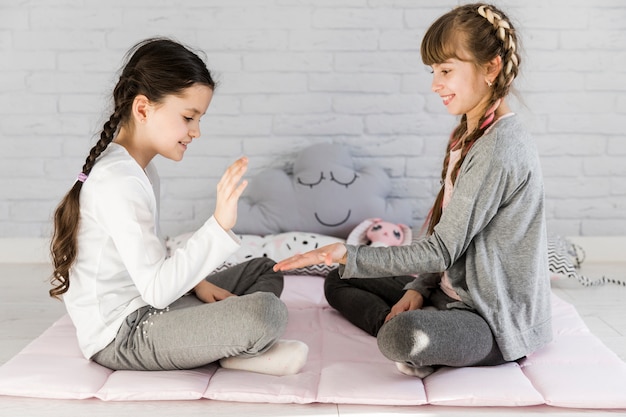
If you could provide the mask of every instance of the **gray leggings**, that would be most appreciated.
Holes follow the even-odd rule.
[[[454,367],[499,365],[505,362],[488,324],[476,311],[469,309],[450,308],[449,305],[455,301],[438,289],[434,290],[429,298],[425,300],[426,309],[405,312],[384,323],[385,317],[404,294],[404,286],[415,278],[407,276],[376,278],[363,278],[341,279],[338,272],[334,269],[325,279],[325,294],[329,304],[340,312],[352,323],[377,338],[378,346],[383,355],[392,361],[404,363],[415,367],[445,365]]]
[[[157,309],[150,306],[143,307],[130,314],[122,324],[114,341],[92,357],[95,362],[114,370],[162,370],[189,369],[205,365],[225,357],[241,355],[255,356],[267,350],[283,333],[287,323],[287,308],[279,298],[283,287],[283,275],[272,270],[274,262],[267,258],[256,258],[205,278],[210,282],[239,296],[212,303],[204,303],[192,294],[184,296],[165,309]]]
[[[416,367],[444,365],[454,367],[499,365],[506,362],[503,357],[487,323],[477,312],[468,309],[448,308],[444,304],[431,308],[409,311],[397,315],[382,326],[377,336],[378,347],[385,357],[396,362],[401,362]],[[441,290],[435,290],[435,294],[442,298],[447,297]]]

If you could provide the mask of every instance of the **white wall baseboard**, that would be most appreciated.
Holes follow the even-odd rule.
[[[0,238],[0,263],[50,263],[49,248],[49,240],[42,238]],[[571,241],[579,245],[584,249],[586,255],[585,262],[626,262],[626,236],[573,236],[567,238]]]

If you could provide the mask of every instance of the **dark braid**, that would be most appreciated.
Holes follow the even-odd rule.
[[[501,99],[509,93],[513,81],[519,73],[520,60],[518,40],[515,29],[506,15],[494,6],[482,3],[477,3],[460,6],[443,15],[433,23],[426,33],[421,45],[421,53],[424,64],[429,65],[444,62],[451,58],[461,59],[458,54],[460,50],[470,54],[476,64],[483,65],[500,55],[503,67],[491,86],[491,95],[485,109],[485,113],[479,121],[477,126],[472,132],[468,132],[467,117],[463,115],[459,124],[451,136],[446,149],[441,175],[442,187],[438,194],[431,210],[426,219],[427,230],[430,235],[441,218],[444,192],[444,184],[447,174],[451,151],[461,149],[461,155],[451,172],[451,181],[455,183],[462,164],[469,151],[476,141],[480,139],[493,121],[493,115]]]
[[[54,271],[51,280],[53,287],[49,292],[50,296],[57,298],[69,289],[69,271],[77,255],[77,232],[80,215],[79,197],[83,182],[77,180],[72,188],[56,210],[54,220],[55,228],[51,244],[51,253],[54,267]],[[114,113],[105,124],[99,142],[91,149],[81,172],[88,176],[98,157],[113,140],[119,118]]]
[[[108,121],[104,125],[98,141],[91,149],[82,168],[81,179],[77,180],[56,209],[54,215],[54,228],[50,249],[54,268],[50,281],[53,287],[49,292],[50,296],[58,298],[68,290],[70,270],[77,257],[78,249],[78,233],[80,222],[80,193],[85,180],[90,174],[98,159],[114,139],[120,127],[132,128],[131,112],[134,99],[140,94],[144,95],[153,103],[159,103],[168,95],[178,94],[195,84],[205,85],[213,89],[215,84],[206,66],[199,56],[179,43],[165,38],[144,40],[133,47],[127,55],[127,62],[113,91],[114,110]]]
[[[104,125],[99,141],[96,144],[90,151],[82,168],[82,172],[88,176],[97,159],[100,155],[108,146],[112,142],[119,123],[120,123],[120,118],[115,111]]]

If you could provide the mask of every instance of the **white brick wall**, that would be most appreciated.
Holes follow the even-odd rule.
[[[193,0],[178,2],[166,0],[23,0],[0,0],[0,237],[48,237],[52,210],[74,180],[109,110],[108,98],[123,54],[136,40],[155,35],[172,36],[206,52],[207,62],[220,84],[203,125],[203,137],[193,144],[182,163],[159,160],[162,177],[162,223],[164,234],[176,234],[198,226],[212,211],[215,185],[223,169],[241,153],[251,158],[251,175],[268,166],[281,166],[307,145],[328,140],[352,146],[359,162],[382,165],[392,177],[396,195],[413,201],[415,224],[420,224],[434,196],[444,144],[454,121],[430,90],[430,77],[421,64],[418,49],[423,32],[433,19],[459,2],[450,0]],[[626,127],[626,3],[622,0],[502,0],[497,3],[509,11],[523,36],[525,53],[521,78],[517,85],[522,100],[512,103],[526,121],[539,144],[545,175],[550,231],[566,235],[626,235]]]

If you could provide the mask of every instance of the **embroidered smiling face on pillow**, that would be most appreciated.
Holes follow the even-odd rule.
[[[351,230],[363,220],[372,217],[381,217],[397,223],[411,223],[411,210],[408,201],[390,198],[391,182],[385,171],[380,168],[371,166],[357,169],[347,147],[334,144],[318,144],[304,149],[294,161],[292,173],[277,169],[267,170],[250,179],[246,192],[239,202],[238,222],[233,231],[237,233],[259,234],[263,235],[294,231],[300,231],[316,233],[343,238],[347,237]]]

